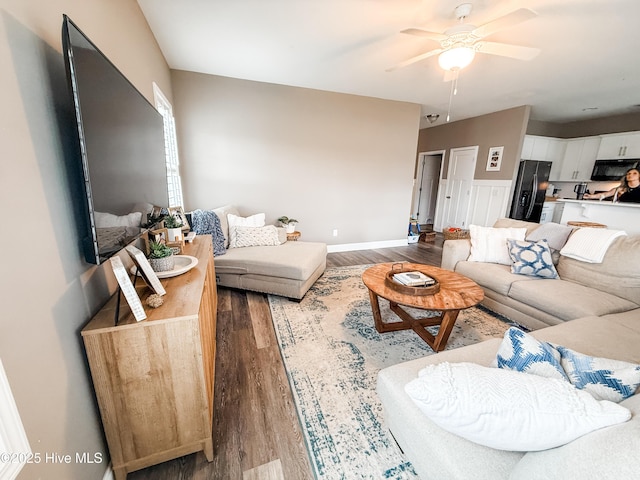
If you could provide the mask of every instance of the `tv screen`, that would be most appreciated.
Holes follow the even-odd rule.
[[[85,196],[83,200],[86,217],[81,235],[87,261],[91,263],[101,263],[140,236],[148,225],[146,206],[167,207],[168,197],[163,118],[147,100],[73,22],[65,15],[63,19],[62,39],[67,75],[73,99],[79,144],[79,153]]]

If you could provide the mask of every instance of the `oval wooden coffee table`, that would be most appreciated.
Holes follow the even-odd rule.
[[[376,330],[381,333],[403,330],[412,329],[436,352],[443,350],[445,347],[460,310],[477,305],[484,297],[483,290],[472,280],[459,274],[436,267],[422,264],[406,263],[401,264],[404,271],[417,270],[437,280],[440,285],[440,290],[432,295],[419,295],[403,294],[385,284],[385,277],[396,263],[384,263],[368,268],[362,275],[363,282],[368,287]],[[391,310],[402,320],[398,322],[384,322],[381,316],[379,304],[379,296],[389,301]],[[401,305],[428,311],[442,312],[437,317],[413,318]],[[427,331],[426,327],[439,325],[438,333],[435,337]]]

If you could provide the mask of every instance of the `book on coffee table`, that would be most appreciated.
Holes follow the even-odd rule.
[[[429,286],[434,285],[436,281],[432,278],[419,271],[412,271],[408,272],[397,273],[393,277],[393,279],[402,284],[408,286]]]

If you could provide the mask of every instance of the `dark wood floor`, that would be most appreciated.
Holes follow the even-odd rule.
[[[187,480],[222,479],[263,480],[278,479],[301,480],[314,479],[288,382],[276,340],[266,295],[219,288],[217,343],[213,435],[214,441],[214,460],[209,464],[202,453],[194,454],[129,474],[128,480]],[[440,266],[443,239],[439,234],[434,242],[409,245],[400,247],[329,254],[327,260],[328,267],[404,261]]]

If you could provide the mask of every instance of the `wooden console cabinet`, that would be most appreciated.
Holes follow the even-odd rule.
[[[209,461],[213,460],[212,432],[217,298],[211,236],[197,236],[193,243],[186,246],[184,254],[198,258],[198,265],[183,275],[162,280],[166,293],[163,305],[155,310],[145,306],[147,319],[140,322],[135,321],[123,297],[121,302],[119,323],[115,325],[116,294],[81,332],[83,338],[116,480],[126,480],[127,473],[198,451],[203,451]],[[140,279],[138,292],[143,302],[151,292]]]

